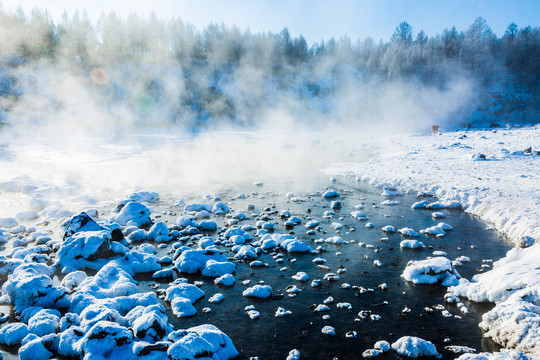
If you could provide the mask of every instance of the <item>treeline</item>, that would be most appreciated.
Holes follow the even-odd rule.
[[[59,66],[70,66],[82,72],[97,68],[108,70],[114,88],[107,90],[108,98],[117,101],[134,101],[133,88],[146,97],[142,103],[159,103],[164,96],[174,105],[168,116],[174,121],[186,114],[186,108],[198,121],[210,118],[228,118],[243,122],[256,115],[256,110],[275,101],[278,93],[285,91],[299,99],[323,99],[335,93],[344,80],[355,83],[360,87],[368,83],[401,81],[416,87],[425,86],[445,90],[459,77],[475,81],[475,96],[459,114],[462,121],[497,117],[514,121],[537,121],[540,107],[540,29],[536,27],[520,27],[511,22],[502,37],[497,37],[483,18],[478,18],[464,32],[453,27],[433,36],[428,36],[421,30],[417,31],[407,22],[399,23],[389,41],[376,42],[370,38],[353,42],[348,37],[334,38],[309,45],[303,36],[292,37],[286,28],[279,33],[254,33],[234,27],[212,24],[201,31],[178,19],[166,21],[158,20],[155,16],[143,17],[131,15],[123,19],[113,13],[103,16],[94,24],[83,14],[76,13],[55,24],[45,11],[34,10],[29,15],[19,10],[13,13],[0,12],[0,47],[5,73],[11,67],[45,62]],[[154,70],[144,71],[137,86],[133,86],[129,76],[119,70],[128,71],[131,66]],[[0,91],[4,94],[17,92],[17,79],[4,77]],[[170,69],[177,69],[172,78],[182,84],[171,93],[169,82],[164,77],[171,78]]]

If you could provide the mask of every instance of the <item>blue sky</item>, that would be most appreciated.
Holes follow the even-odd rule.
[[[242,29],[249,29],[253,32],[278,32],[286,26],[294,37],[302,33],[310,44],[321,39],[336,38],[346,35],[355,41],[369,36],[376,40],[388,40],[399,22],[406,20],[413,26],[415,34],[422,29],[430,36],[454,25],[459,30],[465,30],[479,16],[484,17],[497,35],[501,36],[510,22],[514,22],[520,27],[529,25],[538,27],[540,20],[540,0],[332,0],[160,0],[40,0],[0,0],[5,9],[14,9],[21,5],[26,12],[36,6],[47,9],[53,18],[58,21],[65,9],[70,15],[76,10],[85,10],[93,21],[97,20],[101,13],[113,11],[124,16],[132,12],[148,15],[152,10],[160,18],[178,17],[198,27],[202,28],[212,22],[236,25]]]

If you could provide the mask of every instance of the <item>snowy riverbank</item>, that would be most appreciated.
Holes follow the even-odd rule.
[[[464,210],[481,218],[507,237],[514,246],[527,248],[510,250],[507,256],[494,264],[493,270],[464,281],[459,285],[449,289],[458,296],[475,301],[490,301],[496,303],[496,307],[484,315],[480,325],[486,334],[505,347],[516,349],[540,357],[540,271],[537,264],[540,254],[540,220],[539,214],[540,190],[537,182],[540,176],[540,127],[532,128],[450,132],[435,136],[412,136],[396,137],[390,142],[375,142],[366,147],[372,152],[369,163],[357,164],[339,164],[325,171],[334,175],[352,176],[376,186],[390,185],[405,191],[432,192],[443,204],[454,207],[459,203]]]

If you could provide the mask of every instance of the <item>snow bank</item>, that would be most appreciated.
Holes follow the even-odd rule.
[[[529,287],[515,293],[506,300],[497,304],[495,308],[483,315],[480,327],[486,332],[484,336],[490,337],[496,342],[508,348],[512,348],[536,356],[540,358],[540,287],[533,288]]]
[[[540,256],[540,244],[538,244],[526,249],[516,248],[509,250],[505,257],[493,264],[493,268],[489,271],[474,276],[470,282],[466,281],[459,285],[449,289],[453,294],[478,302],[488,301],[497,303],[505,300],[514,293],[519,290],[528,287],[540,289],[540,268],[538,267]]]

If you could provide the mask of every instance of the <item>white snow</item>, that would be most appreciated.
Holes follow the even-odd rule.
[[[406,280],[418,284],[431,284],[440,283],[445,286],[457,285],[460,277],[456,270],[452,268],[452,265],[450,260],[444,257],[437,257],[418,261],[409,261],[401,276]]]
[[[118,214],[114,214],[111,216],[111,220],[116,221],[118,224],[123,225],[134,224],[132,225],[139,226],[146,225],[151,223],[150,217],[150,210],[144,205],[140,203],[136,202],[127,202],[122,208]]]
[[[300,282],[304,282],[309,280],[309,275],[307,273],[303,272],[299,272],[292,276],[293,279],[298,281]]]
[[[404,236],[413,237],[418,237],[420,234],[412,229],[412,228],[405,227],[398,230],[399,233]]]
[[[416,358],[423,356],[433,356],[437,358],[441,358],[442,357],[437,351],[436,347],[430,342],[420,338],[412,336],[403,336],[395,342],[391,344],[391,348],[399,354],[409,357]]]
[[[324,326],[321,330],[322,333],[329,336],[336,336],[335,328],[334,328],[331,326]]]
[[[404,240],[400,242],[400,246],[401,248],[420,249],[425,247],[425,244],[424,246],[423,242],[416,240]]]
[[[252,297],[264,299],[266,298],[270,298],[272,294],[272,289],[270,286],[266,285],[255,285],[255,286],[248,288],[247,289],[243,291],[243,296],[246,297]]]
[[[301,358],[300,353],[301,352],[296,349],[294,349],[290,351],[286,359],[287,360],[300,360]]]
[[[226,286],[230,286],[234,285],[236,281],[235,277],[231,274],[226,274],[222,276],[217,278],[214,280],[215,284]]]

